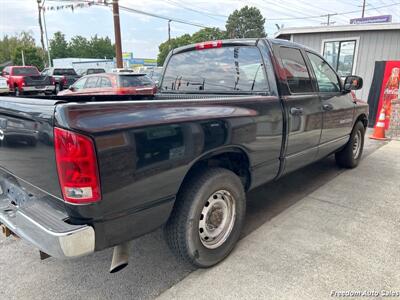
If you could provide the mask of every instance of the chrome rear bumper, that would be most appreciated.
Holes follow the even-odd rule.
[[[0,192],[0,222],[4,225],[12,232],[33,245],[43,252],[53,257],[62,259],[76,257],[92,253],[95,248],[95,233],[93,227],[86,225],[73,225],[63,222],[64,214],[54,209],[42,201],[31,201],[23,206],[18,206],[13,204],[3,191]]]

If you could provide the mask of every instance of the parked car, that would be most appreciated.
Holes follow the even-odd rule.
[[[0,94],[8,94],[10,90],[9,89],[7,79],[5,77],[1,77],[0,75]]]
[[[46,68],[40,73],[44,76],[50,76],[54,78],[55,84],[55,94],[56,94],[61,91],[65,88],[67,88],[71,85],[78,79],[80,78],[80,77],[73,68],[56,68],[52,67],[54,68]]]
[[[88,69],[84,69],[78,70],[78,74],[81,76],[83,76],[93,74],[105,73],[106,72],[105,69],[101,68],[90,68]]]
[[[55,88],[55,84],[54,79],[50,76],[45,76],[41,75],[37,68],[33,66],[8,66],[3,69],[2,74],[7,80],[10,91],[14,93],[17,97],[23,94],[33,94],[44,93],[49,94],[53,93]]]
[[[161,67],[153,67],[155,68],[151,69],[146,73],[149,77],[151,79],[158,85],[161,77],[162,76],[163,68]]]
[[[115,247],[110,271],[116,271],[126,266],[130,240],[164,226],[168,244],[178,257],[198,267],[210,267],[221,261],[231,252],[239,238],[245,221],[246,192],[332,154],[340,167],[355,168],[361,160],[369,105],[352,99],[350,91],[362,88],[362,78],[349,75],[342,84],[338,75],[320,54],[288,41],[267,39],[247,39],[206,42],[174,49],[168,56],[158,95],[150,101],[79,102],[79,98],[72,102],[58,100],[0,98],[0,116],[5,119],[16,118],[32,120],[53,129],[48,144],[37,144],[22,161],[13,158],[27,153],[21,148],[0,147],[0,180],[2,195],[0,199],[0,221],[6,234],[14,233],[47,254],[57,258],[69,258],[84,255],[110,247]],[[111,74],[87,76],[74,85],[86,86],[90,79],[95,87],[101,78],[112,79]],[[129,75],[128,82],[136,76]]]
[[[119,72],[117,73],[105,73],[89,75],[83,77],[73,84],[69,89],[59,92],[57,96],[91,96],[95,97],[114,96],[154,95],[156,91],[156,87],[153,81],[149,79],[146,75],[142,74],[126,73]]]

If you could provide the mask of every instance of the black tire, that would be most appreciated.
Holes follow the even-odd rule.
[[[57,95],[62,89],[61,85],[57,83],[55,85],[54,94]]]
[[[365,128],[362,122],[358,121],[353,128],[349,140],[343,149],[336,153],[335,154],[335,158],[338,165],[345,168],[354,168],[358,165],[361,158],[364,146],[365,134]],[[355,147],[357,147],[359,151],[355,151]]]
[[[241,180],[234,173],[229,170],[221,168],[210,168],[197,173],[185,183],[178,195],[174,209],[165,227],[165,232],[168,244],[172,251],[181,259],[197,267],[209,267],[214,265],[221,261],[231,252],[238,240],[245,220],[246,200],[244,189]],[[214,241],[204,239],[208,238],[199,226],[203,226],[208,221],[204,221],[206,218],[211,223],[211,219],[220,223],[214,230],[221,228],[229,228],[219,241],[216,237]],[[222,209],[218,208],[217,201],[223,201],[235,203],[231,209],[236,215],[227,223],[220,220]],[[211,212],[207,213],[208,219],[203,214],[204,210],[208,208]],[[217,219],[213,218],[216,211]],[[215,241],[214,245],[207,244]],[[213,204],[212,205],[208,204],[210,200]],[[230,224],[227,227],[223,224]],[[215,198],[217,194],[219,198]],[[231,215],[227,213],[226,216]]]
[[[14,94],[17,98],[18,97],[22,95],[23,95],[23,93],[19,88],[17,85],[14,89]]]

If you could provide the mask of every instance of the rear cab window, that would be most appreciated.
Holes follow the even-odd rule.
[[[54,75],[66,75],[75,76],[77,75],[74,69],[54,69],[53,74]]]
[[[282,61],[288,84],[291,93],[310,93],[314,91],[313,88],[311,78],[304,59],[299,49],[286,47],[280,47],[279,52]]]
[[[223,46],[225,47],[189,51],[175,54],[169,59],[161,85],[161,91],[194,92],[216,93],[233,92],[238,93],[243,92],[247,93],[252,92],[264,92],[269,91],[269,86],[261,53],[259,49],[255,46]]]
[[[12,70],[12,75],[21,76],[39,76],[40,74],[38,70],[34,67],[13,67]]]

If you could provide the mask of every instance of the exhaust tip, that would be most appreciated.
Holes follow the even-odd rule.
[[[110,269],[110,273],[115,273],[120,271],[125,268],[128,264],[129,254],[129,247],[130,243],[126,242],[121,244],[114,247],[113,255]]]
[[[125,262],[117,266],[115,266],[110,269],[110,273],[115,273],[120,271],[126,267],[127,265],[128,267],[128,262]]]

